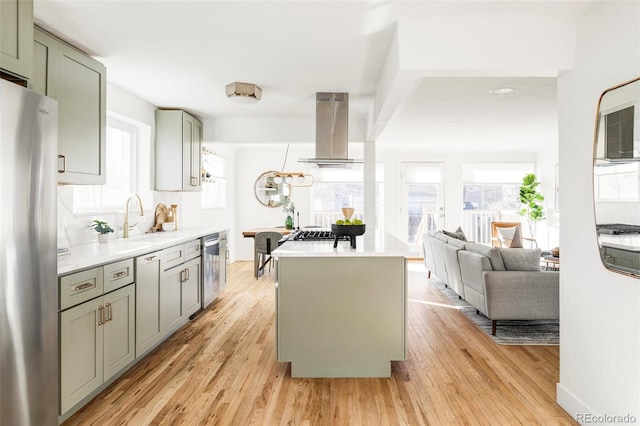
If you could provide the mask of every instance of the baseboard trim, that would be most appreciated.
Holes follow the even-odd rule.
[[[556,390],[556,400],[559,405],[577,421],[578,414],[583,415],[587,413],[593,413],[595,412],[591,409],[565,387],[561,383],[557,383]]]

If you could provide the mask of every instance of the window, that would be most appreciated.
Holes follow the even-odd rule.
[[[479,164],[463,164],[463,224],[462,228],[468,239],[484,244],[491,244],[491,231],[490,224],[494,221],[519,222],[523,219],[518,213],[520,206],[518,199],[520,183],[524,175],[533,172],[533,165],[529,163],[483,163]]]
[[[150,186],[150,127],[110,113],[107,121],[106,136],[106,183],[102,185],[79,185],[73,187],[73,213],[82,213],[116,211],[124,210],[124,203],[130,194],[137,193],[143,199],[143,205],[150,206],[152,202],[152,196]]]
[[[226,207],[227,202],[226,183],[226,162],[224,158],[216,154],[208,148],[203,147],[202,152],[202,185],[201,192],[202,208],[217,208]]]
[[[594,168],[594,179],[595,199],[600,202],[605,201],[631,201],[636,202],[639,198],[639,170],[638,163],[624,163],[616,164],[604,163],[604,166],[598,166]]]
[[[353,217],[364,221],[364,194],[363,171],[359,169],[321,169],[314,173],[315,182],[312,188],[312,208],[311,225],[329,229],[335,221],[343,218],[342,207],[353,207],[355,211]],[[376,227],[380,220],[380,207],[383,203],[382,198],[382,183],[376,182]],[[376,177],[380,180],[382,176],[381,169],[376,170]]]

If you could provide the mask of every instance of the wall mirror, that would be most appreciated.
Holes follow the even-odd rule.
[[[268,207],[278,207],[283,205],[287,197],[289,197],[291,193],[291,185],[282,178],[278,172],[274,171],[268,171],[259,176],[254,185],[254,190],[255,196],[259,203]]]
[[[601,96],[598,104],[595,133],[593,180],[596,227],[600,254],[604,266],[613,271],[633,276],[640,277],[640,88],[640,78],[606,90]]]

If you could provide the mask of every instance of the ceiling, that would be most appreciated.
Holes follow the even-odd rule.
[[[159,107],[184,108],[203,118],[272,118],[313,116],[315,109],[315,91],[344,91],[350,93],[350,115],[367,118],[395,35],[398,20],[415,16],[443,17],[468,16],[474,19],[521,16],[572,20],[594,6],[592,1],[440,1],[196,1],[34,0],[34,16],[37,24],[95,57],[107,66],[108,81]],[[421,79],[401,101],[394,103],[378,139],[381,144],[440,144],[452,149],[474,144],[493,149],[512,148],[519,141],[551,140],[557,143],[556,82],[555,77],[466,77],[441,75]],[[225,85],[234,81],[257,83],[263,90],[263,99],[255,105],[237,105],[225,97]],[[500,87],[513,87],[515,92],[497,96],[491,91]]]

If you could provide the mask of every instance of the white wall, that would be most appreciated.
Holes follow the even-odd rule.
[[[238,239],[237,250],[237,259],[244,260],[253,260],[253,238],[242,238],[242,231],[250,230],[254,228],[284,226],[286,215],[281,208],[272,208],[264,206],[257,201],[254,194],[254,185],[257,178],[264,172],[272,171],[313,172],[308,166],[297,162],[298,158],[309,158],[315,155],[314,145],[310,143],[296,144],[290,144],[287,155],[287,143],[280,144],[246,144],[236,145],[237,149],[235,165],[236,175],[236,204],[235,217],[236,229],[233,236]],[[296,207],[296,211],[300,213],[300,227],[310,224],[310,187],[293,187],[290,197]],[[286,165],[283,166],[285,159],[285,153],[287,157]],[[296,217],[293,225],[298,226]]]
[[[640,76],[640,2],[603,2],[578,21],[576,69],[559,77],[559,101],[561,217],[561,246],[562,268],[560,278],[561,291],[560,334],[560,381],[557,387],[557,402],[573,416],[583,413],[598,415],[632,415],[640,422],[640,280],[607,271],[601,264],[596,238],[592,186],[592,168],[593,140],[596,106],[600,94],[609,87]]]

